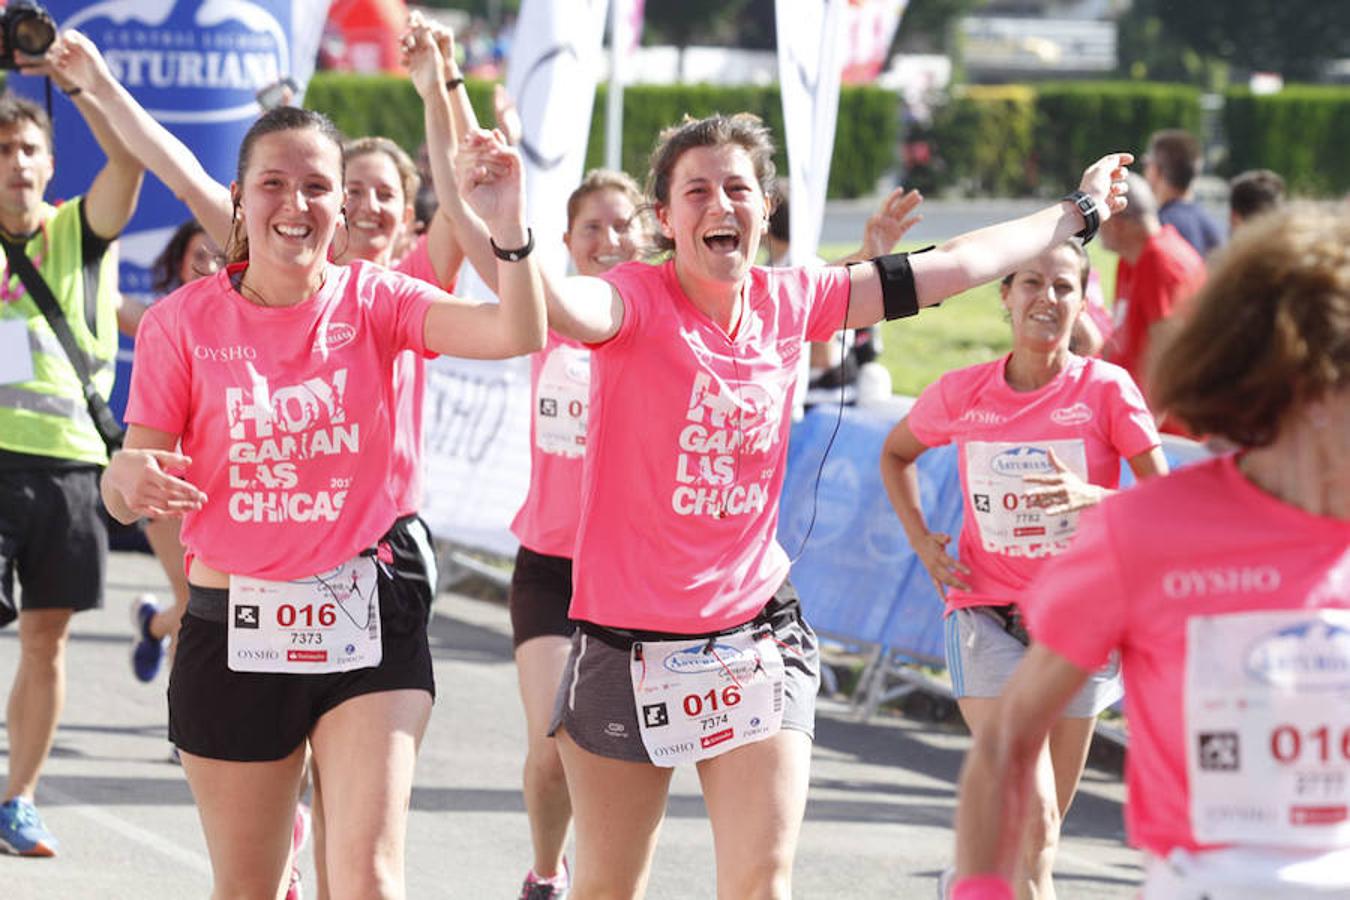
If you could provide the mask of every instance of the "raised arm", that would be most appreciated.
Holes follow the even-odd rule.
[[[918,308],[935,305],[947,298],[1006,275],[1024,263],[1084,229],[1084,216],[1067,200],[1035,213],[961,235],[926,253],[909,256]],[[1134,160],[1130,153],[1117,153],[1104,156],[1085,171],[1079,188],[1093,199],[1101,222],[1126,208],[1126,166]],[[856,265],[851,268],[852,295],[847,327],[861,327],[874,324],[885,316],[881,280],[875,265]]]
[[[437,43],[419,14],[415,13],[410,18],[410,30],[402,39],[404,65],[409,71],[411,80],[423,102],[425,132],[432,177],[432,186],[436,193],[439,209],[447,209],[448,204],[461,205],[453,175],[453,158],[456,136],[449,92],[444,74],[444,65]],[[427,251],[440,284],[447,284],[459,269],[465,255],[449,216],[438,212],[427,227]]]
[[[528,229],[524,223],[523,165],[519,154],[495,134],[485,133],[474,136],[462,156],[459,183],[466,202],[487,225],[497,247],[504,251],[496,259],[499,303],[473,303],[455,298],[432,305],[425,320],[425,344],[437,353],[476,358],[500,358],[536,351],[545,346],[546,326],[543,289],[535,257],[526,248],[529,243]]]
[[[54,71],[74,89],[80,89],[75,98],[87,97],[98,104],[111,128],[143,167],[153,172],[186,205],[219,247],[227,246],[230,234],[232,206],[228,188],[211,178],[190,149],[152,117],[112,75],[105,61],[91,40],[79,32],[71,30],[62,33],[61,39],[49,52]]]
[[[62,56],[73,32],[62,34],[43,57],[31,57],[15,53],[25,74],[49,76],[71,100],[84,119],[107,159],[84,194],[84,215],[93,233],[105,239],[115,238],[123,229],[135,211],[145,170],[138,158],[110,123],[108,109],[98,98],[81,89],[80,83],[72,79],[54,63]]]
[[[904,235],[923,218],[916,211],[924,199],[918,190],[898,187],[888,194],[876,211],[865,223],[863,238],[859,249],[845,257],[832,261],[830,265],[845,265],[869,260],[892,252]]]

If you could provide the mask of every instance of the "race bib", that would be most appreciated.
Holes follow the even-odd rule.
[[[12,384],[32,381],[34,374],[33,360],[29,342],[29,335],[26,321],[19,319],[0,320],[0,384]]]
[[[228,635],[229,668],[235,672],[310,673],[340,672],[377,666],[382,660],[382,648],[376,564],[375,558],[361,555],[332,570],[295,581],[281,582],[231,575],[229,592]]]
[[[1187,633],[1185,699],[1188,775],[1191,792],[1191,822],[1199,842],[1323,848],[1350,846],[1350,610],[1323,609],[1244,613],[1190,618]]]
[[[584,455],[590,379],[590,350],[560,344],[547,355],[541,370],[537,390],[538,395],[535,422],[535,438],[538,449],[544,453],[577,458]]]
[[[642,739],[652,763],[665,767],[711,758],[743,745],[768,738],[780,731],[783,715],[784,663],[768,626],[713,638],[634,643],[630,657],[633,691]]]
[[[983,550],[1013,556],[1041,556],[1062,552],[1077,529],[1078,512],[1048,515],[1026,495],[1034,486],[1023,481],[1023,476],[1052,474],[1056,471],[1049,461],[1047,451],[1052,448],[1059,460],[1081,478],[1087,480],[1086,450],[1081,438],[1030,443],[1006,442],[970,442],[965,444],[967,485]]]

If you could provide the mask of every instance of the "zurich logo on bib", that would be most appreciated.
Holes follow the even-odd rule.
[[[1322,621],[1313,621],[1280,629],[1262,637],[1251,646],[1246,656],[1246,669],[1253,677],[1274,686],[1312,691],[1343,691],[1350,687],[1350,629]]]

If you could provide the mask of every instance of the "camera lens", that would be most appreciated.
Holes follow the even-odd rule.
[[[33,13],[16,20],[11,27],[11,37],[14,47],[26,54],[37,56],[45,53],[55,39],[55,26],[51,19],[41,14]]]

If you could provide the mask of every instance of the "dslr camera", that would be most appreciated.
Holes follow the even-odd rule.
[[[46,52],[56,38],[56,24],[46,9],[34,0],[10,0],[0,11],[0,69],[12,70],[19,68],[14,55],[16,50],[32,56],[40,56]]]

